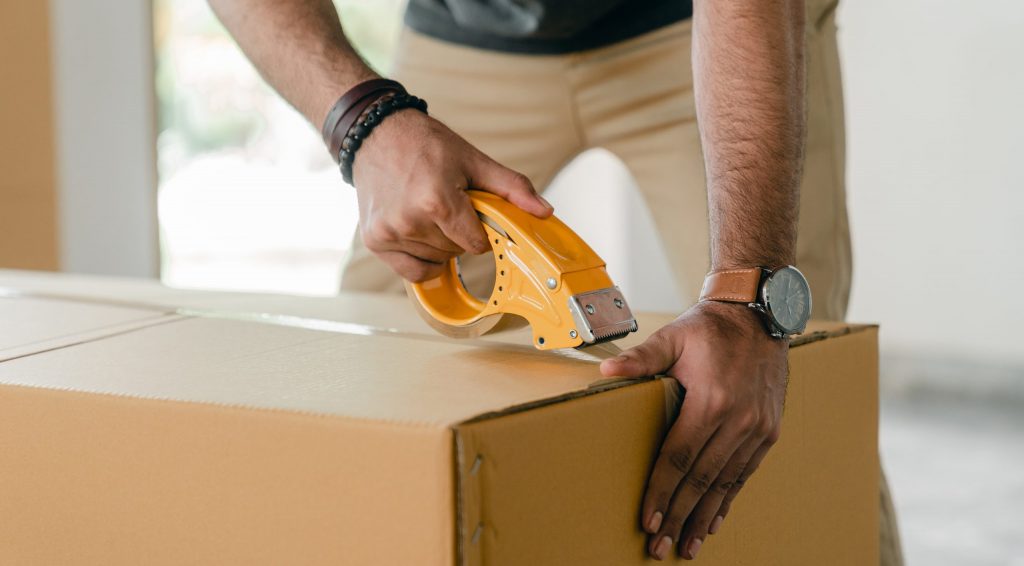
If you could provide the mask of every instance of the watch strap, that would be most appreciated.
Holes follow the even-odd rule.
[[[761,281],[764,270],[759,267],[744,269],[732,269],[712,272],[706,276],[700,297],[700,301],[718,301],[744,303],[752,303],[756,302]]]

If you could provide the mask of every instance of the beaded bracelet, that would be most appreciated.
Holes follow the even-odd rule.
[[[396,81],[385,79],[371,79],[358,84],[347,91],[336,103],[327,115],[322,129],[322,133],[332,159],[337,160],[337,155],[341,148],[343,138],[351,128],[360,118],[368,106],[384,96],[406,92],[403,86]]]
[[[388,96],[382,97],[369,106],[356,123],[350,128],[342,142],[338,157],[341,172],[346,183],[353,185],[352,172],[355,155],[363,142],[370,134],[374,128],[382,122],[384,118],[397,111],[409,108],[418,110],[427,114],[427,102],[417,97],[403,92]]]

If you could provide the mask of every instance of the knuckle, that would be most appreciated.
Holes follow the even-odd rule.
[[[720,419],[729,413],[732,407],[732,401],[730,397],[726,392],[718,390],[712,390],[709,396],[707,408],[709,413],[712,417]]]
[[[408,239],[416,234],[415,224],[411,218],[405,217],[394,220],[391,229],[391,237],[395,240],[401,240]]]
[[[668,453],[667,460],[670,466],[676,471],[684,474],[688,472],[693,462],[692,453],[686,449],[679,449],[677,450],[673,450]]]
[[[511,175],[511,184],[515,185],[517,188],[533,192],[534,188],[531,181],[525,174],[515,171],[513,171]]]
[[[758,431],[768,444],[771,445],[778,441],[781,431],[781,420],[776,418],[764,418],[758,425]]]
[[[737,425],[743,434],[748,435],[759,430],[763,430],[764,425],[757,411],[745,411],[737,418]]]
[[[712,482],[712,478],[705,472],[697,472],[686,475],[685,481],[688,486],[696,492],[701,493],[708,491]]]
[[[370,229],[363,229],[361,234],[362,236],[363,242],[366,248],[376,253],[382,251],[383,243],[375,232]]]
[[[726,480],[715,481],[711,488],[716,492],[723,495],[727,494],[734,486],[736,482],[733,480],[724,479]]]
[[[382,222],[374,222],[366,226],[363,232],[364,241],[369,249],[379,248],[386,244],[394,241],[396,235],[393,229],[389,226]]]
[[[451,213],[451,208],[445,200],[439,195],[435,193],[429,193],[423,200],[420,206],[421,210],[430,217],[436,219],[441,219],[449,217]]]

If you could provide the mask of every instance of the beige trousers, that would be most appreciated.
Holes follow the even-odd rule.
[[[501,164],[526,174],[542,192],[562,167],[587,148],[602,147],[619,157],[630,170],[648,207],[679,287],[678,292],[683,304],[695,303],[709,264],[709,226],[703,162],[696,119],[692,80],[690,22],[686,21],[604,48],[558,56],[517,55],[486,51],[446,43],[405,30],[392,74],[413,92],[429,101],[430,113]],[[844,184],[845,171],[844,118],[834,12],[838,0],[809,0],[807,23],[808,132],[801,195],[797,264],[811,282],[815,318],[842,320],[845,316],[851,281],[851,256]],[[363,246],[357,233],[342,275],[343,290],[403,292],[402,280]],[[891,503],[883,476],[881,483],[881,564],[888,566],[903,563]],[[463,277],[469,287],[491,289],[485,280],[493,275],[493,259],[488,256],[466,256],[461,263]]]
[[[709,265],[709,234],[704,168],[696,121],[690,55],[690,25],[688,20],[609,47],[558,56],[525,56],[484,51],[438,41],[406,30],[392,74],[430,103],[430,112],[498,162],[527,175],[541,191],[574,156],[589,148],[602,147],[619,157],[630,170],[652,215],[678,285],[682,304],[694,303]],[[844,188],[844,140],[842,96],[832,10],[820,6],[808,19],[808,132],[801,202],[797,264],[812,284],[815,318],[843,319],[850,288],[850,249]],[[362,246],[357,237],[341,281],[343,289],[401,292],[401,280]],[[464,277],[471,280],[477,263],[491,261],[486,258],[463,258]]]

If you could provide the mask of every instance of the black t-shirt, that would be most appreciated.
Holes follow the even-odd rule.
[[[405,16],[405,23],[416,31],[435,38],[464,45],[504,52],[543,54],[557,54],[596,48],[624,40],[691,17],[693,0],[410,0]]]

